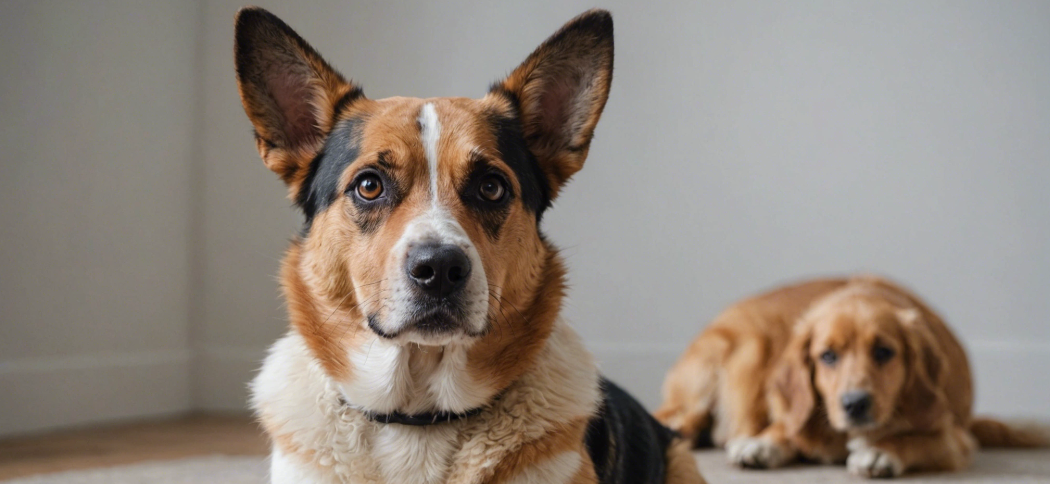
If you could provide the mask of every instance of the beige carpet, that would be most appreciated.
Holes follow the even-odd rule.
[[[897,481],[911,483],[934,483],[947,482],[971,484],[1050,484],[1050,450],[986,450],[979,452],[972,466],[964,472],[905,476]],[[711,484],[730,484],[745,483],[768,484],[823,483],[862,483],[867,480],[850,476],[843,466],[826,466],[800,465],[774,471],[744,470],[729,466],[723,451],[702,451],[697,454],[701,471]]]
[[[265,459],[257,457],[236,457],[215,456],[172,461],[153,462],[128,466],[53,474],[3,481],[4,484],[254,484],[264,484],[267,472]],[[979,454],[972,468],[963,473],[913,476],[899,480],[910,483],[954,482],[958,483],[1017,484],[1042,483],[1050,484],[1050,451],[1013,451],[984,451]],[[864,480],[849,476],[842,467],[798,466],[776,471],[745,471],[730,467],[721,451],[705,451],[697,454],[701,469],[710,484],[754,483],[761,484],[827,483],[858,483]]]

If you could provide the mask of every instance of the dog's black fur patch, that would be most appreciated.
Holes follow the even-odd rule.
[[[338,185],[342,172],[358,157],[360,135],[365,119],[356,117],[339,122],[327,137],[322,148],[310,163],[307,175],[299,189],[296,202],[305,216],[304,235],[308,233],[314,217],[329,206],[337,197],[342,195]]]
[[[496,202],[485,200],[480,197],[478,191],[485,178],[491,175],[496,176],[506,184],[506,177],[501,171],[493,169],[489,164],[479,159],[470,161],[471,165],[465,181],[459,189],[462,202],[474,212],[488,236],[493,240],[498,240],[500,231],[510,211],[509,207],[515,197],[509,185],[506,188],[507,192],[503,200]]]
[[[597,415],[589,422],[586,438],[586,445],[601,484],[665,484],[667,471],[666,454],[669,446],[676,436],[674,432],[662,425],[647,412],[642,405],[622,389],[603,377],[600,384],[603,396],[602,405]]]
[[[537,223],[541,220],[543,213],[551,204],[549,183],[544,175],[535,156],[528,147],[524,135],[520,119],[515,113],[511,115],[493,112],[488,115],[488,121],[495,136],[502,161],[509,166],[518,180],[521,190],[520,198],[523,204],[527,209],[535,214]],[[517,101],[510,93],[501,92],[502,95],[509,96],[515,106]]]

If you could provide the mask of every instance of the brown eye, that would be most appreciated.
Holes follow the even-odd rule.
[[[481,198],[490,202],[500,202],[504,197],[506,190],[503,180],[499,177],[495,175],[488,175],[482,182],[479,188],[479,194]]]
[[[873,352],[873,358],[877,363],[881,364],[886,362],[895,356],[895,351],[891,348],[884,346],[879,345],[874,347]]]
[[[383,187],[382,182],[378,176],[374,174],[369,174],[363,176],[358,182],[356,191],[359,196],[365,200],[373,200],[379,197],[383,192]]]

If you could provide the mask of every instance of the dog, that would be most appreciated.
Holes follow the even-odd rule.
[[[236,17],[235,61],[240,93],[263,162],[287,184],[291,198],[306,217],[304,227],[287,252],[279,275],[290,318],[290,331],[273,345],[251,388],[251,404],[272,443],[271,478],[274,483],[703,483],[688,448],[622,389],[602,378],[576,333],[559,317],[565,286],[565,268],[556,248],[540,233],[540,219],[570,177],[581,168],[610,90],[613,61],[613,23],[609,12],[594,9],[568,22],[483,98],[367,99],[360,87],[344,78],[284,22],[260,8],[245,8]]]
[[[696,338],[667,375],[663,388],[664,402],[656,413],[657,418],[697,444],[709,443],[725,447],[731,463],[750,468],[776,468],[798,459],[827,463],[845,463],[851,473],[865,477],[897,477],[908,471],[958,470],[967,466],[977,446],[1027,447],[1046,445],[1045,437],[1036,432],[1016,429],[991,419],[974,419],[971,414],[973,395],[972,380],[966,353],[940,317],[915,295],[894,283],[878,277],[862,276],[852,278],[813,280],[777,289],[737,303],[725,310]]]

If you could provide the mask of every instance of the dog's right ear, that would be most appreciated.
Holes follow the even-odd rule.
[[[809,355],[810,345],[812,338],[812,325],[803,321],[797,326],[791,340],[783,353],[770,381],[770,394],[773,398],[773,403],[779,407],[780,419],[789,435],[798,433],[804,427],[811,417],[816,406],[815,390],[812,383],[813,363]]]
[[[943,389],[945,385],[946,359],[937,340],[929,329],[922,313],[916,309],[904,309],[898,311],[898,318],[905,333],[906,353],[908,364],[908,374],[899,404],[899,411],[916,429],[931,429],[949,412],[949,402]]]
[[[363,96],[362,91],[329,66],[318,53],[286,24],[268,11],[255,7],[247,7],[238,12],[235,22],[235,57],[237,78],[243,106],[254,127],[257,146],[266,166],[278,174],[289,185],[304,176],[307,167],[334,123],[339,112]]]
[[[597,9],[583,13],[566,24],[540,46],[504,80],[492,86],[491,95],[509,98],[516,107],[520,118],[524,137],[547,179],[552,200],[572,175],[582,168],[588,152],[595,128],[608,98],[612,78],[613,60],[613,21],[609,12]]]

